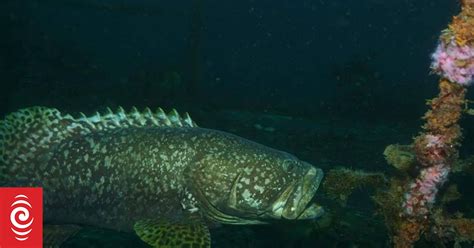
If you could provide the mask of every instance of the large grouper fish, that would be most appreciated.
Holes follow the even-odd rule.
[[[0,185],[15,186],[34,186],[43,187],[44,197],[44,223],[56,223],[94,226],[124,231],[134,231],[144,241],[153,247],[210,247],[209,223],[240,224],[253,224],[266,223],[281,219],[296,220],[317,218],[323,214],[323,208],[312,201],[323,176],[322,170],[298,159],[294,156],[225,132],[198,127],[188,114],[180,115],[174,110],[167,114],[160,108],[154,112],[147,108],[140,113],[135,107],[127,113],[121,108],[114,112],[110,110],[90,116],[82,114],[75,117],[47,107],[30,107],[7,115],[0,123]]]

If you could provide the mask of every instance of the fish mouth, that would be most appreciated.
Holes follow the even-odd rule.
[[[316,168],[305,162],[302,162],[311,167],[304,176],[302,180],[287,188],[280,198],[287,199],[284,201],[277,201],[280,203],[273,208],[275,213],[276,213],[282,218],[291,220],[312,219],[321,216],[324,212],[322,207],[314,203],[310,203],[319,187],[321,181],[323,177],[323,170]]]

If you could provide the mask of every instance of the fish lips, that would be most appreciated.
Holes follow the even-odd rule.
[[[294,185],[293,189],[283,208],[281,215],[282,218],[291,220],[298,219],[309,219],[316,218],[322,215],[324,212],[323,208],[316,204],[310,204],[319,187],[321,181],[323,177],[323,172],[321,169],[313,167],[313,166],[305,162],[303,163],[310,168],[308,170],[301,181]]]

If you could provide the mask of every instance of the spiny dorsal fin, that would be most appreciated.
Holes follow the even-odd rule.
[[[31,107],[19,110],[6,116],[5,120],[0,120],[0,172],[7,168],[15,170],[15,166],[20,166],[23,164],[34,163],[39,157],[46,156],[51,147],[67,138],[97,131],[120,128],[139,127],[198,127],[186,112],[182,118],[174,108],[168,115],[160,108],[153,113],[149,108],[145,108],[141,113],[134,107],[127,113],[120,107],[114,112],[108,107],[104,113],[97,112],[91,116],[87,116],[81,113],[79,117],[75,118],[68,114],[62,114],[58,109],[43,107]]]
[[[101,130],[117,128],[136,127],[197,127],[196,123],[191,119],[188,113],[186,113],[182,116],[173,108],[167,115],[160,107],[153,113],[149,108],[145,108],[142,112],[139,112],[136,107],[132,107],[130,111],[127,113],[120,107],[114,112],[108,107],[104,113],[97,113],[88,117],[81,113],[81,115],[76,121],[85,122],[93,126],[94,129]]]

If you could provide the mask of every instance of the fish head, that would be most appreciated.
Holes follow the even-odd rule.
[[[255,143],[249,144],[237,144],[223,151],[216,153],[210,153],[201,159],[198,169],[193,175],[194,184],[203,212],[212,219],[222,223],[235,224],[250,224],[267,223],[276,219],[286,219],[291,220],[312,219],[321,216],[324,212],[323,208],[312,201],[322,179],[323,175],[322,170],[287,153],[269,148]]]

